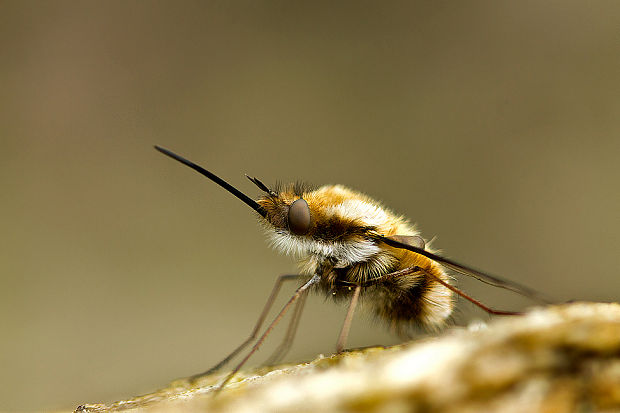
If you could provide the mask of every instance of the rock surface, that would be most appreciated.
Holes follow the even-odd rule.
[[[174,381],[168,388],[129,400],[108,404],[87,404],[77,408],[76,412],[115,412],[124,411],[169,412],[405,412],[585,412],[620,412],[620,304],[573,303],[536,309],[521,316],[497,318],[487,325],[445,331],[442,335],[390,348],[374,348],[327,357],[320,356],[311,362],[245,371],[238,375],[214,398],[214,389],[224,374],[210,376],[192,385],[186,380]]]

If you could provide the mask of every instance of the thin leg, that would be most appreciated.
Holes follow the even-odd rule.
[[[250,351],[237,365],[217,388],[215,392],[219,392],[225,385],[241,368],[247,361],[260,347],[268,335],[294,302],[301,296],[313,285],[320,281],[320,277],[318,275],[314,275],[310,280],[296,290],[294,294],[283,307],[261,336],[258,339]]]
[[[205,372],[191,376],[189,381],[195,381],[203,377],[210,375],[224,366],[241,351],[253,340],[254,340],[275,300],[279,292],[283,282],[297,279],[307,277],[303,275],[280,275],[276,280],[275,284],[263,309],[249,337],[243,342],[225,358],[217,364]]]
[[[346,282],[340,282],[339,285],[357,285],[363,287],[368,287],[387,280],[402,276],[408,275],[417,272],[422,272],[426,275],[431,277],[444,286],[482,309],[488,313],[496,315],[521,315],[521,312],[517,312],[498,310],[493,309],[483,304],[479,301],[471,297],[464,292],[448,283],[431,273],[418,266],[407,268],[383,275],[359,284],[357,284]]]
[[[432,277],[438,282],[447,288],[479,307],[485,311],[491,314],[498,315],[521,315],[524,313],[517,312],[498,310],[493,309],[483,304],[479,301],[471,297],[462,291],[446,282],[433,274],[429,272],[423,271],[428,275]]]
[[[361,285],[357,285],[353,294],[346,316],[337,342],[336,349],[336,353],[341,353],[344,349],[351,325],[354,312],[358,301],[362,286]]]
[[[298,327],[300,318],[303,311],[304,305],[308,294],[306,292],[300,297],[298,302],[297,302],[283,341],[270,356],[265,363],[267,365],[273,365],[280,361],[287,354],[290,349]]]
[[[414,266],[416,267],[410,267],[389,273],[380,276],[360,283],[357,283],[345,281],[338,281],[336,285],[345,286],[356,286],[367,287],[395,278],[415,273],[421,271],[420,267]]]

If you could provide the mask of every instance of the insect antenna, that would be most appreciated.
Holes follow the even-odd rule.
[[[265,192],[269,194],[271,196],[276,197],[279,195],[274,191],[272,190],[268,187],[261,181],[258,178],[249,176],[250,175],[245,174],[246,177],[260,189]]]
[[[374,238],[381,241],[390,246],[411,251],[424,256],[445,266],[461,274],[472,277],[484,283],[497,287],[509,290],[539,302],[546,304],[553,302],[538,292],[524,285],[492,275],[483,272],[464,265],[450,259],[445,258],[415,246],[403,243],[391,237],[376,235]]]

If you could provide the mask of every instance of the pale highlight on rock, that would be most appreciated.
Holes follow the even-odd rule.
[[[477,325],[470,329],[452,329],[439,336],[390,348],[375,348],[328,357],[320,357],[311,362],[242,372],[214,398],[210,396],[222,376],[214,375],[194,384],[180,379],[159,392],[116,403],[83,405],[78,412],[119,412],[123,411],[166,412],[219,412],[259,413],[276,411],[282,413],[400,412],[423,411],[460,413],[478,412],[501,413],[524,412],[532,413],[589,411],[610,413],[620,411],[620,304],[575,303],[534,310],[524,316],[495,320],[485,327]]]

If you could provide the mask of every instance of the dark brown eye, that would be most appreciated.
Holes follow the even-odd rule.
[[[309,206],[305,200],[300,198],[292,203],[289,208],[288,215],[288,222],[289,228],[292,233],[296,235],[303,235],[307,233],[310,227],[311,220]]]

